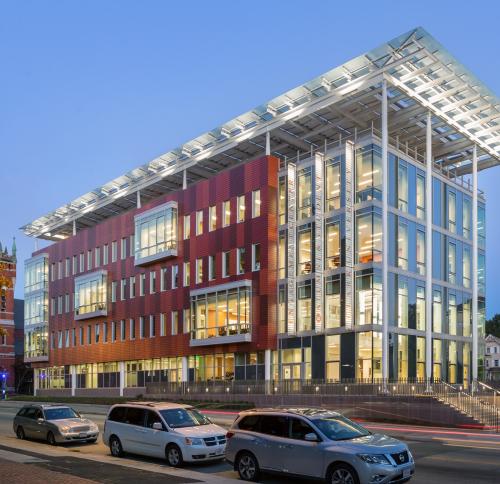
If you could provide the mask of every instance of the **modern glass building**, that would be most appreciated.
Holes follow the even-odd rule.
[[[361,381],[431,379],[466,385],[480,377],[485,305],[485,198],[478,188],[477,172],[500,163],[500,100],[420,27],[260,106],[22,227],[26,234],[55,242],[26,261],[26,356],[36,367],[37,391],[141,393],[150,381],[181,382],[217,380],[260,381],[295,380]]]

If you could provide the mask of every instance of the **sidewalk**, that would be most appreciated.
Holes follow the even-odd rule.
[[[95,484],[97,481],[90,480],[63,473],[48,470],[38,466],[35,473],[31,464],[21,464],[0,458],[0,463],[2,482],[13,484],[46,484],[50,482],[52,484]]]

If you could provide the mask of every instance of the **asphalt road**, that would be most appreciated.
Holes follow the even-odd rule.
[[[165,465],[163,461],[132,456],[122,459],[114,459],[109,454],[109,450],[100,442],[92,444],[50,447],[43,443],[16,440],[12,430],[12,418],[17,410],[8,403],[0,402],[0,459],[9,459],[9,452],[15,452],[29,460],[25,465],[43,467],[98,482],[113,484],[129,482],[151,482],[158,479],[158,473],[162,474],[162,481],[174,483],[205,482],[222,483],[236,482],[237,475],[226,463],[218,463],[210,465],[190,465],[181,470],[173,469]],[[405,441],[409,446],[416,460],[416,474],[411,484],[437,483],[442,484],[471,484],[500,482],[500,435],[487,432],[368,423],[364,425],[372,431],[387,434]],[[226,426],[232,422],[234,415],[221,413],[208,413],[216,423]],[[104,415],[92,414],[92,410],[102,412],[102,408],[79,409],[97,423],[102,431]],[[264,477],[263,482],[270,484],[290,482],[290,478]],[[305,480],[293,479],[298,484],[309,482]]]

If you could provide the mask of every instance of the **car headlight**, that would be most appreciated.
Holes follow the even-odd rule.
[[[185,440],[185,442],[187,445],[200,446],[204,445],[203,439],[199,438],[192,438],[186,437]]]
[[[68,433],[71,429],[71,427],[66,425],[64,425],[60,427],[59,428],[62,434],[63,433]]]
[[[91,431],[94,432],[98,431],[98,426],[94,424],[95,425],[91,425],[90,428]]]
[[[371,464],[378,464],[391,465],[391,464],[385,455],[381,454],[358,454],[358,457],[362,459],[365,462]]]

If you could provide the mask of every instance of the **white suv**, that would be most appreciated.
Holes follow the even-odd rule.
[[[165,458],[169,465],[177,467],[186,462],[210,461],[224,458],[226,443],[225,430],[214,424],[206,417],[191,406],[164,402],[153,403],[145,402],[114,405],[110,410],[105,421],[103,437],[104,443],[110,447],[111,454],[116,457],[120,457],[126,452],[154,457]]]

